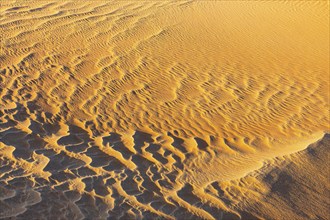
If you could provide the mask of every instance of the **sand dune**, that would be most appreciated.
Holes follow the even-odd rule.
[[[0,218],[7,219],[274,219],[329,219],[329,135],[330,131],[329,100],[329,5],[327,1],[106,1],[71,0],[26,1],[7,0],[0,4],[0,158]]]

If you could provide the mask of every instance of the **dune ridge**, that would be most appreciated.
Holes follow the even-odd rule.
[[[328,134],[304,150],[266,160],[256,169],[248,167],[246,162],[255,163],[258,159],[252,155],[245,155],[248,160],[232,155],[228,158],[222,156],[218,150],[210,148],[204,140],[195,138],[197,148],[193,153],[184,147],[184,141],[172,133],[154,138],[152,134],[136,131],[131,135],[123,136],[113,132],[106,136],[93,136],[83,129],[75,125],[53,124],[32,120],[24,126],[13,121],[2,124],[0,133],[1,181],[1,201],[0,218],[18,217],[24,219],[39,216],[46,218],[59,218],[58,208],[64,211],[60,217],[78,219],[87,218],[157,218],[228,219],[257,219],[261,216],[271,218],[276,214],[279,218],[301,216],[288,212],[286,216],[270,209],[269,205],[260,210],[261,202],[263,198],[271,201],[275,205],[279,204],[270,191],[274,188],[285,194],[286,187],[293,187],[303,180],[295,178],[307,178],[313,183],[307,185],[302,192],[311,194],[328,193],[330,188],[327,179],[330,173],[320,174],[319,178],[308,176],[317,174],[317,169],[323,169],[328,172],[329,155],[328,150],[330,139]],[[324,209],[317,216],[325,219],[328,214],[329,203],[327,199],[316,207]],[[235,171],[236,178],[231,177],[220,171],[213,173],[212,162],[219,169]],[[303,213],[310,218],[316,215],[312,210]],[[240,169],[247,173],[239,177]],[[300,196],[300,190],[291,192]],[[304,207],[304,202],[300,201],[297,205]],[[303,173],[298,170],[305,166]],[[283,204],[290,205],[285,199]],[[43,118],[37,113],[39,120]],[[193,143],[189,140],[189,147]]]
[[[73,0],[25,1],[7,0],[0,3],[0,98],[0,219],[31,219],[227,219],[327,219],[329,212],[328,154],[330,126],[329,35],[329,4],[325,1],[104,1]],[[300,198],[311,201],[307,205]]]
[[[258,209],[254,203],[241,207],[240,201],[259,201],[254,197],[257,193],[259,198],[268,198],[267,190],[281,184],[292,185],[287,182],[301,175],[311,175],[306,169],[317,170],[321,164],[327,172],[330,135],[326,134],[321,140],[300,151],[271,159],[260,161],[262,157],[259,154],[259,162],[264,162],[255,169],[247,164],[258,162],[258,157],[246,154],[244,158],[239,155],[223,155],[219,149],[210,147],[204,139],[194,138],[196,149],[187,149],[185,145],[192,147],[192,139],[188,140],[189,145],[175,132],[156,137],[151,134],[137,130],[131,135],[122,135],[112,132],[105,136],[98,136],[88,132],[88,123],[84,129],[74,125],[48,123],[41,112],[34,110],[37,119],[20,118],[25,124],[9,120],[1,125],[0,137],[1,177],[1,218],[15,217],[24,219],[39,216],[46,218],[58,218],[58,208],[64,211],[62,217],[78,219],[87,218],[152,218],[161,217],[166,218],[219,219],[255,219],[268,213]],[[330,188],[326,178],[327,174],[316,180],[324,180],[324,186],[320,182],[315,186],[322,186],[317,192],[321,189],[328,193]],[[322,206],[324,210],[319,215],[325,218],[328,214],[329,203],[325,202]],[[236,171],[230,177],[223,171],[212,170],[212,166],[225,170]],[[286,172],[294,176],[282,183],[281,179]],[[299,163],[305,167],[305,171],[301,174]],[[22,111],[30,111],[16,109],[14,117]],[[271,178],[269,182],[261,181],[267,177]],[[240,169],[246,173],[239,177]],[[278,190],[285,190],[285,187],[277,186]],[[308,193],[316,193],[307,188]],[[272,214],[271,209],[266,208]]]

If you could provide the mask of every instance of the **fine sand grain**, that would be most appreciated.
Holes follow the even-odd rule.
[[[41,0],[5,0],[0,3],[0,219],[225,219],[330,219],[329,145],[330,141],[329,1],[205,1]]]

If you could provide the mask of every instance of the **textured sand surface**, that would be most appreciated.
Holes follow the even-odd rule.
[[[330,219],[329,147],[330,143],[329,7],[329,1],[139,1],[45,0],[40,1],[6,0],[0,3],[0,218],[9,219],[255,219]]]

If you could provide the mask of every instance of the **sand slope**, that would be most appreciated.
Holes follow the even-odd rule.
[[[0,3],[0,151],[0,218],[37,219],[153,219],[157,217],[167,219],[326,219],[329,215],[328,153],[330,128],[329,103],[329,4],[325,1],[92,1],[85,0],[43,1],[20,1],[9,0]]]
[[[329,196],[330,190],[329,177],[330,173],[329,166],[329,157],[330,135],[326,134],[322,139],[317,142],[310,145],[306,150],[267,161],[261,169],[255,171],[240,179],[227,182],[215,182],[209,185],[206,190],[215,196],[220,198],[228,203],[231,208],[239,210],[244,219],[328,219],[330,206]]]

